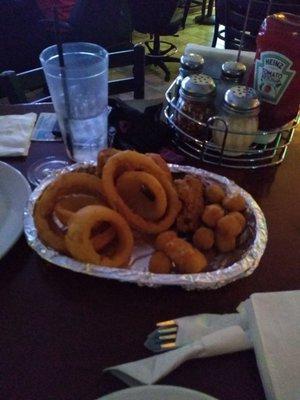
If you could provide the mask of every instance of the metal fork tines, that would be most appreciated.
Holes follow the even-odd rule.
[[[169,350],[177,348],[176,344],[177,330],[178,328],[176,322],[173,320],[169,320],[167,321],[159,322],[156,324],[157,328],[158,339],[161,351],[162,350]]]

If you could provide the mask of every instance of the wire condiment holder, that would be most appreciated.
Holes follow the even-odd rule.
[[[218,116],[212,116],[205,123],[192,117],[177,107],[174,95],[176,82],[175,80],[167,90],[165,95],[167,103],[164,112],[165,117],[170,125],[173,129],[172,136],[172,141],[176,148],[186,155],[206,163],[241,169],[255,169],[280,164],[284,159],[287,153],[288,147],[292,141],[295,129],[300,119],[300,113],[294,120],[282,127],[268,131],[259,131],[255,132],[255,141],[246,149],[241,150],[227,146],[228,135],[249,135],[253,136],[253,132],[248,132],[238,133],[230,130],[226,121],[222,118]],[[178,124],[176,116],[179,114],[189,122],[198,126],[202,133],[199,137],[193,136],[181,128]],[[222,145],[218,145],[212,140],[212,131],[218,131],[223,136]],[[217,122],[221,122],[222,129],[219,123],[217,128],[214,126]]]
[[[173,129],[172,141],[176,148],[186,155],[210,164],[214,164],[233,168],[254,169],[280,164],[286,156],[289,146],[292,141],[295,129],[300,119],[300,111],[295,119],[282,127],[276,129],[265,131],[258,130],[247,132],[247,128],[237,131],[230,130],[230,127],[225,117],[214,115],[209,118],[204,122],[196,119],[194,115],[189,115],[181,108],[177,104],[178,91],[176,79],[168,89],[165,94],[167,103],[164,112],[165,117]],[[240,73],[239,68],[244,65],[240,63],[240,58],[245,42],[245,38],[250,33],[246,31],[251,8],[253,3],[262,3],[261,0],[249,0],[237,52],[236,61],[229,63],[232,70],[227,72]],[[263,3],[266,7],[266,16],[269,15],[274,0],[267,0],[267,2]],[[199,130],[199,134],[190,133],[187,124],[191,124]],[[222,74],[228,66],[226,62],[222,65]],[[177,123],[184,119],[185,124]],[[216,114],[220,111],[216,109]]]

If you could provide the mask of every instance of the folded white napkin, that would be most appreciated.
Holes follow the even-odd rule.
[[[189,359],[207,357],[249,349],[253,345],[267,398],[271,400],[299,400],[300,386],[299,380],[300,372],[300,314],[299,309],[300,291],[293,292],[261,293],[252,295],[250,299],[240,304],[238,308],[238,314],[220,315],[207,314],[176,319],[178,330],[176,345],[183,346],[174,350],[141,360],[113,367],[106,369],[131,386],[141,384],[148,384],[155,383]]]
[[[186,361],[191,359],[209,357],[227,353],[235,352],[251,348],[251,345],[244,331],[238,326],[231,327],[222,329],[205,336],[198,340],[172,351],[161,354],[138,361],[120,365],[115,367],[108,368],[104,371],[109,371],[130,386],[145,384],[151,384],[156,382]]]
[[[0,156],[24,156],[28,155],[31,137],[36,119],[38,114],[32,113],[21,115],[12,115],[0,116]]]
[[[249,323],[249,333],[252,340],[257,362],[267,399],[272,400],[300,400],[300,291],[287,291],[289,292],[267,293],[260,293],[252,295],[251,299],[241,304],[238,311],[246,312]]]

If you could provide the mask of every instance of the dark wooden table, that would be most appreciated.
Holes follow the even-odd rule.
[[[300,258],[300,167],[300,139],[298,131],[282,165],[255,171],[236,171],[224,168],[204,167],[233,179],[255,197],[264,212],[268,223],[269,237],[267,248],[258,268],[251,276],[216,290],[189,292],[177,287],[149,288],[77,274],[46,263],[29,248],[23,236],[0,262],[0,398],[8,400],[92,400],[102,395],[124,388],[124,384],[109,374],[103,374],[102,370],[106,367],[139,359],[150,355],[143,343],[148,333],[153,330],[157,321],[199,313],[227,313],[234,312],[239,303],[255,292],[294,290],[300,288],[299,262]],[[214,396],[220,400],[261,400],[265,398],[253,350],[239,353],[198,360],[189,361],[161,381],[162,384],[177,385],[191,388]],[[44,156],[54,155],[67,158],[62,143],[35,143],[31,145],[28,157],[1,159],[12,165],[26,175],[26,170],[33,161]],[[0,114],[48,111],[51,105],[36,106],[0,106]]]

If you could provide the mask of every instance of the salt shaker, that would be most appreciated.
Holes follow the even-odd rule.
[[[228,127],[228,133],[226,139],[224,150],[226,155],[238,156],[242,154],[249,149],[250,145],[254,142],[258,128],[258,116],[260,108],[260,103],[256,91],[252,88],[241,85],[237,85],[226,91],[221,109],[218,117],[221,119],[214,122],[213,127],[213,142],[222,148],[225,133],[224,130],[225,126],[221,120],[226,122]]]
[[[200,122],[205,124],[209,117],[211,117],[214,113],[214,99],[216,90],[216,86],[213,79],[207,75],[203,74],[193,74],[195,75],[188,76],[183,79],[179,92],[179,97],[176,105],[179,111],[175,112],[175,123],[180,129],[194,137],[199,138],[205,133],[206,129],[202,126],[193,121],[182,114],[183,113]]]

